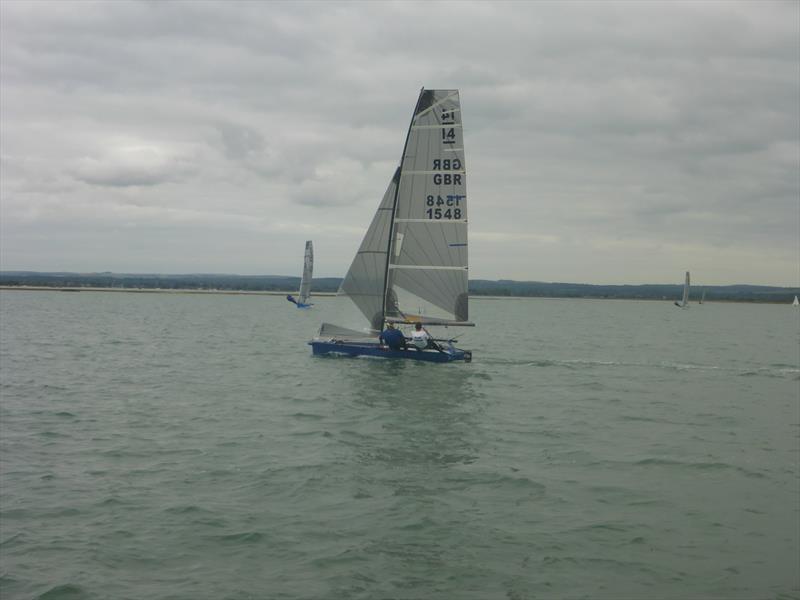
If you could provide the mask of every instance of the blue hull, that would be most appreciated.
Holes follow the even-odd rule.
[[[288,301],[296,305],[297,308],[308,308],[314,305],[312,304],[314,303],[306,303],[300,302],[297,300],[291,295],[287,295],[286,298]]]
[[[391,350],[376,343],[359,342],[311,341],[313,355],[321,355],[334,354],[350,356],[368,356],[395,359],[408,359],[428,362],[443,363],[461,360],[470,363],[472,356],[471,352],[458,349],[447,350],[443,352],[432,350],[419,351],[415,349],[401,350]]]

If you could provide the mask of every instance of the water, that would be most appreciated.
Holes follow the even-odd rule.
[[[305,342],[323,319],[336,321],[343,299],[318,299],[315,309],[298,312],[281,297],[169,294],[23,292],[0,292],[0,445],[0,594],[3,599],[439,598],[443,599],[608,598],[800,598],[798,571],[800,536],[800,311],[788,306],[711,303],[682,311],[667,302],[519,299],[473,299],[470,314],[480,326],[463,334],[460,346],[474,349],[474,363],[442,365],[312,356]]]

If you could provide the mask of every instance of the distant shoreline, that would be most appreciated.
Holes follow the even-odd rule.
[[[208,273],[176,274],[94,272],[84,273],[64,272],[0,271],[0,289],[56,290],[65,292],[88,291],[104,291],[113,292],[252,295],[277,296],[296,293],[300,286],[300,278],[295,276],[257,275],[233,275]],[[662,301],[671,301],[682,297],[683,284],[595,284],[556,282],[468,279],[467,290],[470,298],[509,298],[616,299]],[[705,285],[695,283],[690,292],[689,302],[696,303],[703,297],[706,302],[724,302],[790,304],[796,295],[800,295],[800,287],[782,287],[746,284],[720,285]],[[341,287],[343,280],[337,277],[319,277],[313,279],[312,288],[316,297],[334,296]]]
[[[266,295],[283,296],[297,292],[259,290],[255,291],[245,290],[218,290],[194,289],[188,288],[184,289],[152,288],[77,287],[43,286],[10,286],[0,285],[0,290],[27,291],[87,292],[141,293],[193,294],[213,294],[236,295]],[[312,294],[316,296],[336,296],[335,292],[320,292]]]
[[[225,290],[221,289],[163,288],[98,287],[50,286],[18,286],[0,285],[0,290],[11,291],[85,292],[104,292],[119,293],[221,295],[274,296],[283,296],[297,292],[295,291],[258,290]],[[651,302],[674,302],[672,298],[623,297],[619,296],[609,297],[587,296],[549,296],[469,294],[470,299],[502,300],[509,299],[594,300],[627,300]],[[722,303],[767,304],[785,305],[785,302],[765,300],[729,299],[710,299],[703,304]],[[337,297],[337,292],[314,292],[311,296],[320,297]],[[695,300],[690,304],[699,304]]]

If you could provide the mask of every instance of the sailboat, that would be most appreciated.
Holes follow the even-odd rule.
[[[291,295],[287,295],[287,300],[295,304],[299,308],[308,308],[314,305],[308,302],[311,293],[311,289],[313,269],[313,245],[311,240],[306,241],[304,259],[304,267],[298,295],[296,299]]]
[[[699,301],[699,304],[704,304],[705,299],[706,295],[706,291],[704,288],[701,297]]]
[[[683,294],[681,302],[675,302],[675,305],[682,308],[688,308],[688,302],[690,283],[690,274],[688,270],[685,275],[685,281],[683,289]]]
[[[795,295],[792,305],[796,307],[800,306],[800,302],[797,295]]]
[[[459,90],[427,90],[423,88],[420,92],[407,134],[401,161],[392,178],[339,290],[339,295],[347,296],[367,319],[368,327],[361,331],[323,323],[317,336],[310,343],[314,355],[333,354],[409,359],[433,362],[470,361],[473,353],[453,346],[454,339],[434,339],[427,349],[389,349],[380,343],[379,335],[385,324],[435,326],[474,326],[468,319],[468,275],[466,175]]]

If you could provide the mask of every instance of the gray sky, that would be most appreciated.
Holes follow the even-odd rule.
[[[300,274],[305,239],[315,240],[316,276],[343,276],[400,158],[409,120],[420,88],[457,88],[461,91],[470,205],[470,278],[611,283],[680,283],[687,268],[697,284],[800,285],[800,2],[516,2],[512,3],[312,2],[20,2],[0,1],[0,267],[4,269],[181,273]]]

